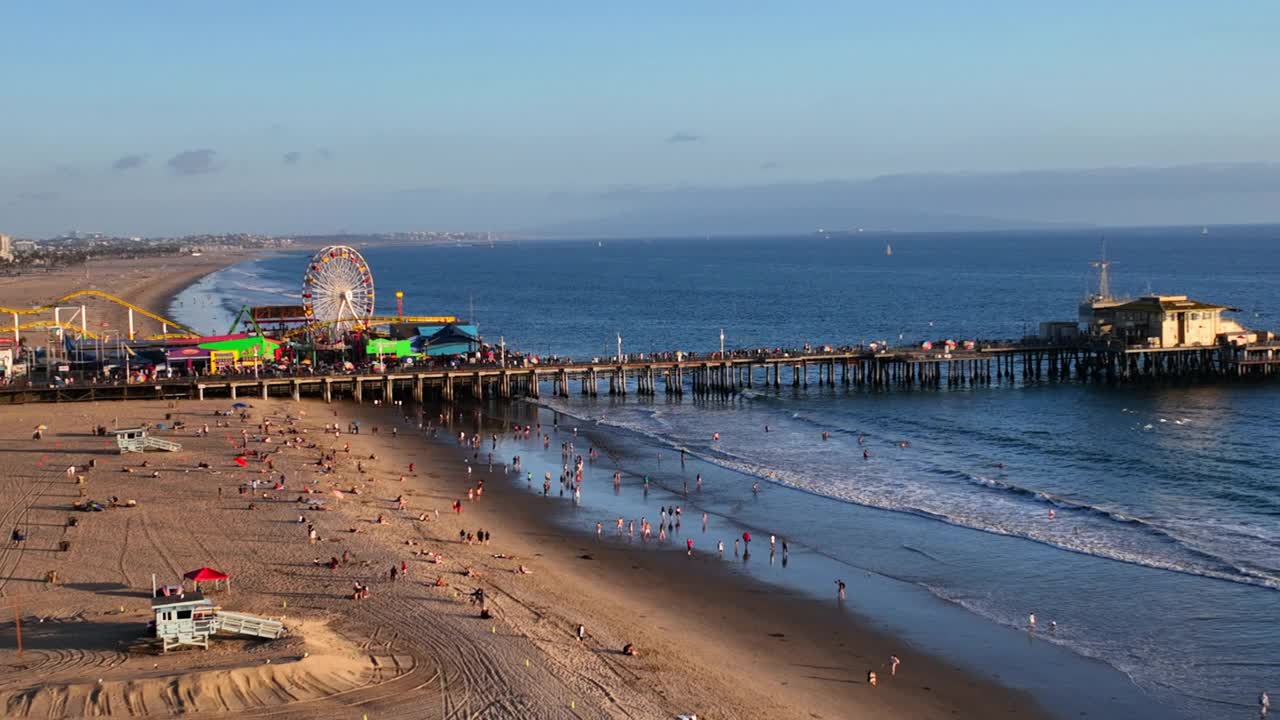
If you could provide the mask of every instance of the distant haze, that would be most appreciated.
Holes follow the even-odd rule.
[[[910,231],[1007,229],[1051,226],[1264,223],[1280,220],[1280,164],[1251,164],[974,174],[909,174],[858,180],[720,187],[630,187],[596,192],[470,191],[442,188],[376,192],[288,193],[274,196],[232,191],[188,196],[158,207],[108,187],[86,198],[54,194],[14,198],[3,213],[11,233],[53,234],[71,229],[116,231],[122,234],[179,234],[208,231],[242,231],[280,233],[379,232],[434,228],[483,230],[544,237],[781,233],[858,229]],[[185,159],[198,172],[210,172],[206,156]]]

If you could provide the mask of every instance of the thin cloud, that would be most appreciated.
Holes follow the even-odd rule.
[[[111,166],[113,170],[120,171],[138,168],[145,164],[148,156],[141,154],[128,154],[121,157],[114,161]]]
[[[188,176],[212,173],[220,169],[217,151],[210,149],[197,149],[180,152],[169,159],[167,165],[176,175]]]
[[[777,169],[780,167],[780,164],[774,161],[766,161],[759,166],[760,169],[765,171]]]
[[[58,200],[62,195],[55,191],[25,191],[18,193],[12,198],[2,205],[9,207],[15,207],[38,204],[46,204]]]
[[[702,135],[685,132],[676,132],[666,139],[666,143],[690,143],[701,142],[705,139]]]
[[[318,158],[322,160],[328,160],[332,158],[332,151],[328,148],[322,147],[315,150],[315,153]]]
[[[298,164],[302,157],[302,153],[297,151],[291,151],[286,153],[282,156],[282,160],[285,165],[293,166]]]

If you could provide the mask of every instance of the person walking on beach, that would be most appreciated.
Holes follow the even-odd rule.
[[[891,655],[890,660],[891,676],[896,676],[896,672],[901,662],[899,658],[895,655]]]
[[[722,558],[724,554],[724,545],[723,540],[719,540],[717,544],[718,555]]]
[[[585,625],[579,624],[576,629],[576,638],[579,643],[584,642],[586,635]]]
[[[1260,718],[1264,719],[1268,716],[1270,708],[1270,699],[1268,694],[1264,689],[1261,693],[1258,700],[1259,704]]]
[[[837,579],[835,582],[838,590],[838,600],[846,600],[846,586],[845,582],[841,579]]]

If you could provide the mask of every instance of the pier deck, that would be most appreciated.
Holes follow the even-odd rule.
[[[1112,344],[1046,345],[987,345],[970,350],[930,351],[915,349],[838,351],[801,354],[747,354],[676,359],[631,359],[513,367],[474,365],[450,369],[415,369],[386,373],[273,376],[219,376],[168,379],[142,384],[0,387],[0,404],[136,399],[309,397],[394,400],[438,397],[450,402],[461,392],[473,398],[539,397],[544,387],[565,398],[575,390],[584,395],[619,395],[729,395],[749,387],[853,386],[876,389],[936,388],[1051,381],[1087,381],[1123,383],[1165,379],[1213,379],[1274,377],[1280,370],[1280,342],[1255,345],[1169,348],[1124,347]]]

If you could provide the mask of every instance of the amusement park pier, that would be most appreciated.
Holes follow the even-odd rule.
[[[1079,306],[1076,320],[1042,323],[1038,335],[1015,341],[928,341],[891,348],[879,345],[686,353],[626,354],[584,361],[528,356],[482,340],[476,325],[451,315],[406,316],[403,293],[397,292],[395,314],[377,314],[372,271],[356,248],[332,245],[316,252],[304,268],[300,305],[244,307],[226,334],[206,337],[180,323],[99,290],[77,291],[35,308],[0,308],[13,317],[12,340],[0,362],[10,369],[10,382],[0,387],[0,403],[172,398],[309,397],[416,401],[556,396],[724,397],[746,388],[844,387],[877,390],[933,389],[1071,381],[1117,383],[1268,378],[1280,371],[1280,341],[1269,333],[1248,330],[1224,315],[1233,307],[1176,295],[1150,295],[1131,300],[1110,295],[1107,261],[1099,261],[1099,290]],[[114,303],[128,309],[128,336],[103,339],[88,320],[87,299]],[[43,347],[31,341],[46,333]]]

